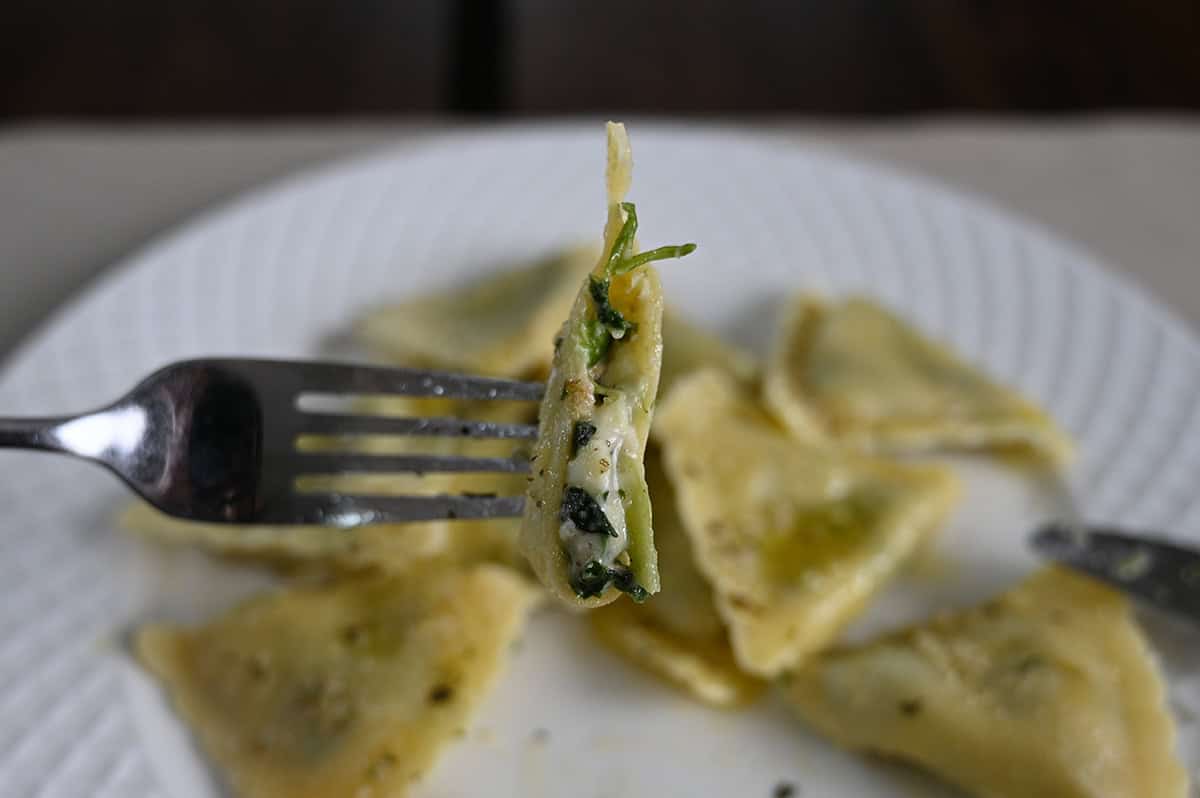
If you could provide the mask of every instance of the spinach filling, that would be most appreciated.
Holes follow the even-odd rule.
[[[574,426],[572,438],[572,456],[589,443],[597,431],[597,427],[589,421],[576,421]]]
[[[583,567],[578,574],[572,576],[571,586],[581,598],[588,598],[600,595],[611,584],[627,594],[637,603],[642,603],[650,596],[642,586],[637,583],[629,569],[622,567],[608,567],[597,560],[592,560]]]
[[[596,500],[583,489],[575,486],[567,486],[560,513],[560,521],[571,521],[581,533],[605,535],[618,538],[618,534]]]
[[[605,357],[613,340],[609,331],[599,320],[590,320],[585,322],[582,331],[582,346],[587,355],[587,364],[589,368],[598,365]]]
[[[609,567],[599,560],[591,559],[581,567],[572,567],[569,577],[569,584],[581,598],[589,598],[600,595],[611,583],[639,603],[645,601],[649,594],[635,579],[628,568],[621,566]],[[570,486],[566,489],[559,519],[571,522],[581,534],[594,534],[614,537],[618,534],[596,500],[580,487]]]
[[[683,257],[695,250],[696,244],[665,246],[637,254],[630,254],[638,227],[635,205],[631,203],[620,203],[626,219],[614,241],[605,263],[602,276],[588,276],[588,291],[594,316],[584,321],[579,336],[589,370],[602,364],[614,344],[636,332],[637,327],[612,305],[610,297],[611,277],[628,273],[653,261]],[[611,584],[640,604],[650,595],[636,580],[630,568],[624,564],[610,564],[594,558],[596,550],[589,545],[574,555],[568,547],[570,585],[581,598],[600,596]],[[575,534],[620,537],[600,503],[581,487],[569,484],[565,489],[559,518],[564,525],[570,522],[575,528]],[[572,433],[571,458],[575,458],[598,431],[592,420],[576,420]],[[595,405],[602,405],[605,394],[598,389],[595,393]],[[624,563],[628,563],[628,554],[622,551],[619,555]],[[625,490],[618,489],[620,497],[624,500]],[[597,381],[597,388],[605,388]]]
[[[627,273],[653,261],[682,257],[696,250],[696,244],[669,245],[633,255],[629,254],[638,228],[636,209],[634,203],[620,203],[626,215],[626,220],[616,238],[606,262],[603,277],[589,276],[589,295],[592,301],[595,318],[585,322],[582,331],[582,340],[589,368],[600,364],[607,354],[614,340],[620,340],[636,329],[636,325],[628,320],[612,306],[609,295],[610,277]]]
[[[589,293],[593,301],[598,322],[615,338],[622,338],[626,333],[635,329],[635,325],[624,318],[622,314],[611,306],[609,295],[610,281],[607,277],[600,280],[594,276],[589,276]]]

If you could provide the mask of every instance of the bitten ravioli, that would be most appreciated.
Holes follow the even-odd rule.
[[[507,377],[520,377],[546,373],[550,359],[549,341],[570,309],[580,281],[590,270],[598,257],[594,246],[572,248],[528,267],[506,270],[462,288],[383,307],[363,317],[356,331],[367,346],[393,362]]]
[[[408,785],[428,771],[441,747],[463,732],[477,703],[493,683],[538,594],[513,571],[488,564],[465,570],[431,570],[398,578],[357,579],[315,589],[291,589],[247,603],[202,628],[144,627],[136,637],[137,656],[165,685],[176,708],[195,731],[204,749],[223,769],[237,794],[246,798],[325,798],[329,796],[392,798],[405,795]]]
[[[613,602],[623,591],[639,601],[660,589],[643,458],[657,392],[662,358],[662,287],[652,261],[688,255],[695,245],[667,246],[640,253],[636,239],[638,220],[634,204],[623,201],[632,179],[632,151],[623,124],[607,124],[607,182],[608,208],[601,259],[582,285],[572,310],[554,343],[554,358],[539,416],[539,435],[531,460],[532,478],[527,490],[520,539],[521,548],[537,576],[553,595],[572,606],[593,607]]]
[[[962,361],[947,348],[923,336],[916,329],[869,299],[853,298],[830,304],[804,296],[795,298],[774,345],[764,378],[764,396],[769,409],[789,427],[805,435],[826,431],[843,444],[866,451],[905,452],[944,449],[1010,450],[1032,454],[1055,465],[1065,464],[1073,455],[1070,440],[1042,410]]]
[[[1188,776],[1174,754],[1174,727],[1165,707],[1164,685],[1125,599],[1110,589],[1062,570],[1043,570],[1013,590],[978,608],[946,614],[930,622],[860,646],[829,651],[794,673],[786,692],[804,719],[845,747],[900,757],[923,766],[976,795],[1015,798],[1186,798]]]
[[[694,547],[699,568],[714,588],[717,608],[727,624],[738,664],[753,675],[772,677],[828,644],[897,570],[918,544],[936,530],[957,496],[957,479],[941,467],[900,465],[850,454],[821,442],[804,441],[785,435],[730,376],[708,369],[694,374],[678,383],[659,409],[655,430],[675,492],[680,515]]]

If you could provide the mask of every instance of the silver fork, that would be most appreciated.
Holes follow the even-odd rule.
[[[469,472],[523,472],[530,467],[524,455],[505,458],[422,455],[380,455],[299,450],[299,436],[408,435],[522,439],[536,437],[536,425],[488,422],[453,418],[403,418],[360,415],[350,410],[305,410],[299,400],[306,395],[391,395],[530,402],[541,399],[544,384],[417,370],[315,362],[242,359],[202,359],[173,363],[151,374],[124,397],[96,411],[73,416],[0,419],[0,447],[32,449],[72,454],[108,467],[144,499],[168,515],[199,521],[268,524],[331,524],[338,525],[520,515],[523,497],[482,495],[386,496],[341,492],[311,493],[297,491],[297,478],[310,474]]]

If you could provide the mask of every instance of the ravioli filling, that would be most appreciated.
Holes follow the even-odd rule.
[[[576,420],[572,432],[572,447],[559,517],[559,540],[568,559],[568,583],[580,598],[600,596],[611,584],[640,603],[648,597],[648,591],[633,577],[629,552],[630,539],[626,516],[627,493],[622,488],[622,461],[639,459],[642,447],[633,422],[632,398],[617,388],[601,382],[613,349],[637,333],[637,325],[627,319],[612,305],[609,295],[611,277],[627,273],[653,261],[681,257],[695,250],[695,244],[662,247],[643,253],[633,253],[638,222],[634,204],[621,202],[625,220],[605,260],[601,276],[589,276],[587,286],[590,314],[583,322],[578,341],[585,354],[588,372],[594,386],[592,416]]]
[[[625,396],[609,393],[590,421],[576,421],[574,433],[575,450],[568,466],[568,473],[561,512],[560,539],[570,562],[569,582],[581,597],[598,596],[611,582],[640,602],[646,598],[646,590],[636,583],[629,569],[629,540],[624,502],[626,492],[621,488],[618,465],[622,456],[638,447],[630,407]]]

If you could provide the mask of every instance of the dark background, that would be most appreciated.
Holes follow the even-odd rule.
[[[521,114],[623,111],[671,113],[783,112],[876,116],[940,110],[1066,112],[1088,109],[1200,109],[1200,0],[1057,2],[985,2],[981,0],[660,0],[199,0],[8,0],[0,22],[0,118],[40,117],[155,118],[321,116],[443,112]]]

